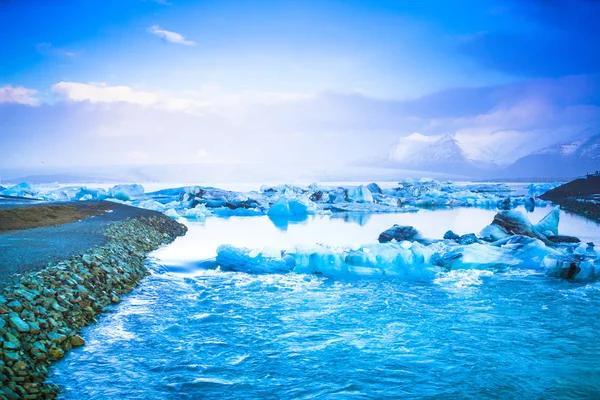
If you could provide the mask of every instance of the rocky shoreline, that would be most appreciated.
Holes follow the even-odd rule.
[[[563,209],[572,213],[581,215],[589,219],[600,221],[600,175],[588,175],[582,178],[577,179],[549,191],[539,197],[544,200],[549,200],[557,204]]]
[[[71,348],[85,345],[84,340],[77,334],[81,328],[95,322],[98,314],[111,304],[118,303],[121,296],[133,290],[148,273],[143,261],[148,253],[184,234],[187,227],[163,215],[158,214],[151,216],[141,216],[113,223],[106,230],[107,243],[86,253],[41,270],[20,276],[15,283],[2,289],[0,293],[0,399],[20,399],[55,398],[59,392],[59,387],[44,383],[51,362],[61,359]]]

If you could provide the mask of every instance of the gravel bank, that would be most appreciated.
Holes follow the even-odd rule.
[[[160,246],[169,243],[186,232],[186,227],[163,215],[137,217],[113,223],[105,229],[106,243],[87,252],[43,269],[20,276],[17,281],[0,292],[0,399],[18,399],[55,398],[59,388],[44,383],[50,363],[63,357],[70,348],[84,345],[84,341],[78,334],[80,328],[95,322],[95,318],[106,306],[119,302],[121,296],[131,291],[148,272],[144,265],[146,255]]]

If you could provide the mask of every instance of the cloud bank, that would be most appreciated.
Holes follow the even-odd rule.
[[[470,158],[503,166],[542,147],[600,133],[600,76],[581,76],[534,80],[505,85],[476,88],[456,88],[409,100],[379,99],[356,93],[318,93],[310,95],[261,93],[247,94],[226,94],[211,86],[197,91],[173,92],[138,90],[131,87],[61,81],[51,87],[59,102],[39,105],[30,89],[5,87],[0,90],[0,121],[5,121],[1,131],[0,162],[4,166],[26,165],[37,162],[56,165],[94,165],[147,163],[236,162],[269,163],[275,168],[282,163],[292,161],[315,163],[329,162],[342,164],[387,153],[392,143],[415,132],[432,137],[450,133],[464,144]]]

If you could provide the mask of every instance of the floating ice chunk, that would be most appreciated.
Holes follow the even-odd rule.
[[[560,278],[584,281],[592,281],[600,279],[600,263],[597,258],[579,259],[573,258],[572,256],[558,255],[552,255],[544,258],[543,265],[546,269],[546,274],[549,276]]]
[[[42,196],[45,200],[56,201],[70,201],[93,200],[105,200],[108,196],[107,190],[101,189],[92,189],[85,187],[65,187],[53,190],[44,193]]]
[[[542,194],[550,190],[562,185],[562,182],[553,182],[551,183],[532,183],[527,186],[528,190],[528,194],[531,196],[537,196]]]
[[[292,257],[287,257],[284,255],[275,253],[271,250],[266,250],[264,253],[256,250],[252,250],[244,248],[239,248],[229,245],[222,245],[217,248],[217,264],[224,270],[252,273],[283,273],[292,271],[294,267],[295,261]]]
[[[315,213],[315,205],[311,201],[300,198],[287,198],[282,196],[271,206],[267,213],[267,215],[275,217],[295,217],[304,216]]]
[[[170,208],[165,211],[164,210],[164,214],[171,218],[175,219],[179,219],[180,217],[180,216],[176,210],[172,208]]]
[[[206,218],[210,213],[206,208],[206,206],[200,204],[193,208],[185,210],[184,217],[189,220],[205,220]]]
[[[346,201],[350,202],[365,203],[373,203],[374,199],[372,194],[366,186],[361,185],[354,188],[350,188],[346,189]]]
[[[35,189],[27,182],[23,182],[3,190],[0,194],[7,196],[21,197],[34,198],[38,198],[39,192]]]
[[[137,203],[134,205],[140,208],[156,211],[160,212],[164,212],[165,211],[167,207],[163,204],[155,200],[149,199],[151,200],[144,200]]]
[[[560,218],[560,207],[556,207],[550,212],[537,224],[534,227],[537,231],[543,233],[549,231],[553,233],[554,235],[558,235],[558,229]]]
[[[130,185],[117,185],[110,189],[109,190],[109,196],[116,199],[125,201],[138,200],[144,197],[144,186],[137,184],[132,184]]]

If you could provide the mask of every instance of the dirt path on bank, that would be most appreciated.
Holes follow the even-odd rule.
[[[0,287],[10,281],[16,274],[44,268],[50,263],[55,263],[87,251],[95,246],[102,245],[107,241],[103,231],[112,223],[135,217],[156,215],[156,212],[107,201],[19,204],[5,206],[0,209]]]

